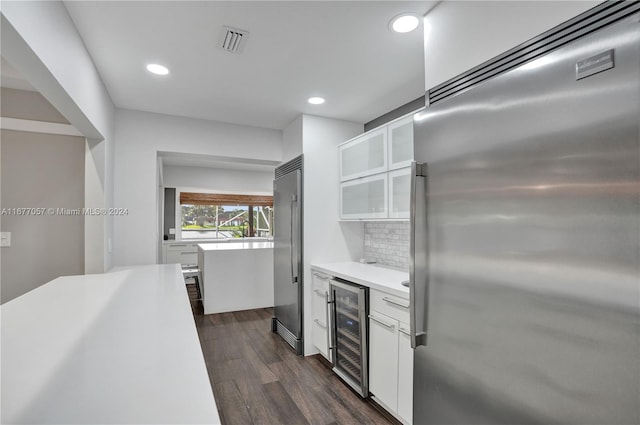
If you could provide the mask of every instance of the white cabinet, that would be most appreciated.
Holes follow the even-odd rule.
[[[403,422],[408,424],[412,423],[413,405],[413,351],[410,338],[409,327],[408,323],[399,323],[398,356],[398,404],[397,413]]]
[[[382,314],[376,311],[371,311],[369,315],[369,336],[370,340],[369,357],[370,366],[369,387],[370,392],[375,396],[377,402],[391,412],[397,412],[398,390],[397,382],[398,380],[398,321]]]
[[[409,218],[410,208],[410,194],[411,172],[411,167],[388,172],[389,196],[388,218],[400,218],[404,219]]]
[[[409,301],[371,288],[370,293],[370,304],[369,327],[370,332],[369,371],[370,392],[375,400],[397,418],[406,424],[412,424],[413,392],[413,351],[410,344],[409,331]]]
[[[331,361],[331,354],[329,349],[328,310],[328,304],[329,282],[330,276],[312,269],[312,322],[312,341],[314,345],[327,360]]]
[[[184,265],[194,265],[198,263],[197,252],[197,244],[183,243],[178,243],[174,244],[164,244],[164,263],[169,264],[178,263]]]
[[[387,170],[387,132],[386,128],[381,128],[367,133],[342,145],[339,147],[340,157],[340,181],[344,181],[363,176],[378,173]]]
[[[387,218],[388,198],[388,193],[387,172],[375,175],[357,179],[342,183],[340,187],[340,219],[346,219],[379,218]]]
[[[395,121],[388,125],[388,169],[392,170],[405,167],[410,166],[414,158],[414,154],[413,115]]]
[[[349,141],[339,146],[340,158],[340,220],[392,219],[409,219],[410,167],[414,157],[413,128],[413,113]],[[382,188],[382,179],[386,179],[388,187]]]

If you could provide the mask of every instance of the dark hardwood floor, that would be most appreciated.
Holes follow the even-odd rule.
[[[341,381],[331,370],[328,363],[320,356],[298,357],[281,338],[271,332],[272,308],[208,315],[203,315],[201,302],[195,300],[195,285],[187,285],[192,303],[195,320],[211,383],[222,423],[227,425],[256,424],[276,425],[284,424],[394,424],[396,420],[390,420],[377,410],[373,402],[362,399]]]

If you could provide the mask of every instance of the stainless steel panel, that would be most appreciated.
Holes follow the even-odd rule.
[[[415,258],[416,267],[428,265],[429,293],[429,345],[415,349],[414,414],[415,424],[555,424],[640,424],[640,163],[640,26],[637,15],[431,107],[416,124],[416,160],[429,163],[428,198],[429,257]],[[615,52],[615,68],[575,81],[575,64],[613,48]]]
[[[275,315],[280,324],[299,339],[302,337],[302,296],[301,273],[301,232],[299,228],[301,223],[300,190],[301,170],[296,170],[274,180],[274,287]]]

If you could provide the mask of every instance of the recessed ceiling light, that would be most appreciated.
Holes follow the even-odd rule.
[[[419,25],[420,21],[418,17],[414,14],[410,13],[404,13],[394,17],[390,23],[390,28],[394,31],[400,33],[407,33],[412,31],[416,29]]]
[[[147,70],[152,73],[158,75],[168,75],[170,70],[166,67],[162,65],[156,64],[148,64],[146,67]]]
[[[325,99],[321,97],[312,97],[308,99],[308,101],[310,104],[319,105],[324,103],[325,101]]]

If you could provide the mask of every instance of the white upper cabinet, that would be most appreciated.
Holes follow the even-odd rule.
[[[392,170],[405,167],[410,166],[414,158],[413,114],[400,120],[394,122],[388,126],[388,169]]]
[[[385,127],[377,130],[369,132],[364,135],[344,144],[339,147],[340,157],[340,181],[344,181],[368,175],[379,173],[387,170],[387,131]]]
[[[342,183],[340,186],[340,219],[366,219],[387,218],[388,193],[387,172],[376,175],[362,178]]]
[[[370,131],[339,146],[340,162],[340,219],[348,220],[409,219],[410,167],[414,157],[413,113],[376,129]]]
[[[410,195],[411,173],[411,167],[392,171],[388,173],[389,193],[389,206],[388,217],[394,219],[408,219],[410,210]]]

